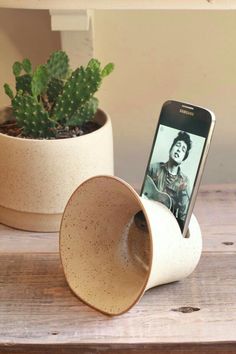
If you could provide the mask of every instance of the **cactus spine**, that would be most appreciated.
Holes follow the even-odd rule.
[[[4,84],[5,93],[9,96],[12,101],[12,105],[18,126],[22,129],[22,135],[34,138],[48,138],[56,136],[57,128],[80,126],[94,117],[98,107],[98,100],[93,96],[99,88],[104,77],[110,74],[114,67],[111,62],[102,69],[99,61],[95,59],[91,59],[86,68],[82,66],[72,72],[69,66],[69,59],[65,52],[61,51],[57,51],[52,54],[45,65],[40,65],[33,71],[29,59],[24,59],[22,63],[16,61],[13,66],[13,70],[16,80],[16,93],[15,98],[13,92],[8,84]]]
[[[49,118],[48,114],[43,108],[41,104],[33,97],[28,95],[24,95],[19,93],[13,98],[12,102],[13,108],[16,115],[16,119],[18,124],[18,126],[22,127],[24,137],[25,136],[29,136],[33,138],[48,138],[54,136],[55,132],[55,122]]]

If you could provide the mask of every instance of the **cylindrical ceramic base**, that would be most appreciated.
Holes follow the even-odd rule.
[[[59,230],[62,216],[62,213],[58,214],[44,214],[36,213],[22,212],[14,210],[0,206],[0,223],[18,229],[28,231],[39,232],[37,231],[44,232],[54,232]]]
[[[102,127],[93,132],[80,137],[49,140],[29,139],[13,137],[0,133],[0,222],[12,227],[32,231],[48,232],[59,231],[61,217],[66,204],[71,194],[79,184],[88,178],[98,174],[113,174],[113,148],[112,127],[110,117],[99,109],[94,120]]]
[[[90,306],[106,314],[117,315],[128,311],[141,297],[145,291],[151,287],[161,284],[179,280],[189,275],[195,268],[200,258],[202,246],[201,233],[196,218],[192,217],[189,228],[189,238],[183,238],[178,224],[172,213],[163,205],[157,202],[146,200],[140,197],[130,185],[118,178],[107,176],[97,176],[82,183],[72,195],[65,209],[62,220],[60,232],[60,251],[62,263],[67,281],[71,289],[79,298]]]

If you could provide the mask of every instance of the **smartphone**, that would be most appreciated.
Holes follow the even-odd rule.
[[[188,227],[195,202],[203,171],[210,145],[215,124],[215,116],[210,110],[187,103],[168,100],[162,107],[155,134],[153,143],[142,186],[140,195],[145,198],[161,202],[169,208],[176,218],[184,237],[188,237]]]

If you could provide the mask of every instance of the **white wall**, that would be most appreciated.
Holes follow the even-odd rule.
[[[108,79],[99,95],[103,106],[111,114],[114,130],[116,173],[137,187],[141,184],[153,137],[157,119],[162,103],[170,98],[207,107],[215,112],[217,120],[214,138],[202,183],[236,182],[236,159],[235,155],[236,123],[236,11],[211,11],[130,11],[121,12],[102,11],[96,13],[95,22],[96,35],[95,46],[96,55],[104,62],[111,61],[116,62],[116,72]]]
[[[0,107],[9,103],[9,98],[4,94],[3,85],[6,82],[14,86],[15,81],[12,72],[12,64],[17,60],[22,61],[22,59],[26,57],[30,58],[34,66],[45,62],[52,51],[60,49],[60,36],[58,32],[51,32],[50,17],[48,11],[16,10],[0,9]]]
[[[235,121],[236,117],[236,11],[160,11],[95,11],[95,56],[103,62],[113,61],[116,66],[115,72],[105,81],[98,95],[102,107],[110,113],[114,127],[115,159],[116,174],[137,187],[141,184],[153,137],[157,120],[162,103],[170,98],[208,107],[215,112],[217,119],[215,134],[203,181],[205,183],[236,182],[235,151],[236,126]],[[6,105],[8,101],[3,92],[2,85],[6,82],[13,83],[13,76],[11,72],[12,63],[25,57],[30,57],[35,65],[46,60],[50,52],[60,47],[59,33],[50,31],[50,17],[47,11],[13,10],[0,9],[0,105]]]

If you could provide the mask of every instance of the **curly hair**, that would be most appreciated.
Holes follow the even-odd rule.
[[[173,147],[177,142],[178,141],[184,141],[186,143],[187,147],[187,148],[184,159],[183,160],[183,161],[186,160],[189,154],[189,152],[192,146],[192,142],[190,138],[189,134],[185,133],[187,132],[181,131],[180,131],[175,139],[174,139],[172,144],[170,150],[171,151]]]

